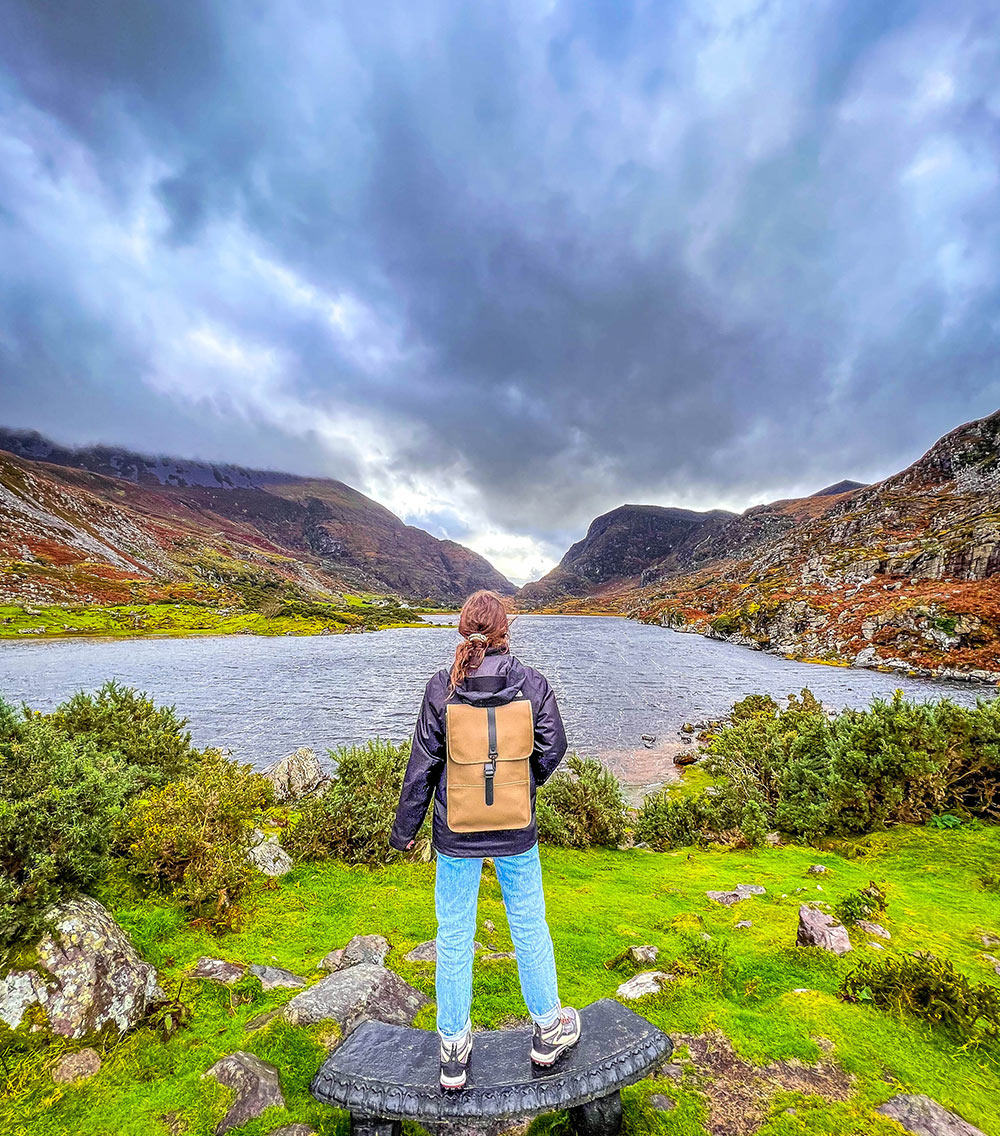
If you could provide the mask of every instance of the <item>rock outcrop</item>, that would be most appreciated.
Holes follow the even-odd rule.
[[[401,1025],[411,1025],[416,1012],[430,1000],[385,967],[364,961],[332,974],[295,996],[285,1007],[283,1013],[286,1020],[296,1025],[312,1025],[329,1020],[334,1020],[345,1034],[366,1018]]]
[[[279,802],[296,801],[315,792],[329,780],[314,751],[308,747],[300,747],[293,752],[279,759],[262,772],[272,782],[275,797]]]
[[[267,1108],[274,1107],[284,1108],[286,1103],[281,1088],[277,1069],[272,1065],[247,1052],[239,1051],[221,1059],[209,1068],[203,1076],[213,1078],[235,1091],[235,1098],[222,1120],[215,1128],[215,1136],[221,1136],[231,1129],[239,1127],[262,1115]]]
[[[906,1131],[916,1136],[986,1136],[981,1130],[969,1124],[956,1114],[948,1110],[925,1095],[900,1095],[880,1106],[876,1111],[895,1121]]]
[[[162,997],[155,968],[140,958],[126,934],[99,902],[86,896],[67,901],[50,912],[53,932],[43,935],[30,954],[32,962],[13,969],[0,980],[0,1020],[13,1029],[18,1027],[31,1007],[40,1008],[52,1033],[70,1038],[81,1038],[109,1028],[120,1033],[132,1028],[145,1016],[147,1009]]]

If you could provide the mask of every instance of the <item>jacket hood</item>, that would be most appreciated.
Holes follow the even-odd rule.
[[[524,665],[515,657],[507,653],[487,653],[480,666],[469,674],[464,682],[456,688],[455,697],[467,703],[505,703],[511,701],[521,689],[527,677]]]

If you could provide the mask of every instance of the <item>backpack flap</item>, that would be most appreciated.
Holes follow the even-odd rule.
[[[494,708],[451,702],[446,709],[448,826],[454,831],[471,832],[526,828],[531,822],[530,777],[530,757],[534,748],[534,730],[532,706],[528,699],[519,698]]]

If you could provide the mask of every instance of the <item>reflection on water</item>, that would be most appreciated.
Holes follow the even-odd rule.
[[[95,688],[111,676],[174,705],[189,719],[197,745],[222,744],[259,767],[302,744],[321,750],[379,735],[400,739],[410,734],[426,680],[437,668],[449,664],[457,637],[454,629],[429,627],[324,637],[215,637],[180,639],[78,640],[0,644],[0,694],[12,701],[24,700],[37,709],[49,709],[76,690]],[[996,693],[992,689],[961,683],[911,679],[863,670],[797,663],[727,644],[613,617],[520,616],[512,627],[512,648],[522,660],[546,673],[559,699],[572,748],[583,754],[613,755],[615,768],[629,780],[654,781],[653,765],[666,762],[679,726],[686,721],[720,716],[738,699],[754,691],[782,697],[807,685],[829,707],[860,706],[899,687],[916,700],[948,696],[967,704]],[[641,734],[657,735],[656,754],[643,753]]]

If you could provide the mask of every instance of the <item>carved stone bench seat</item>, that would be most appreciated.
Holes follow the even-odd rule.
[[[312,1081],[311,1092],[318,1100],[350,1111],[354,1136],[398,1136],[402,1118],[433,1124],[455,1121],[514,1119],[568,1108],[573,1130],[581,1136],[614,1136],[621,1124],[620,1088],[642,1079],[671,1054],[671,1039],[643,1018],[615,1001],[603,1000],[581,1009],[582,1039],[549,1069],[537,1069],[530,1062],[531,1027],[475,1034],[466,1088],[445,1093],[439,1086],[439,1041],[435,1032],[371,1022],[362,1023],[323,1064]]]

